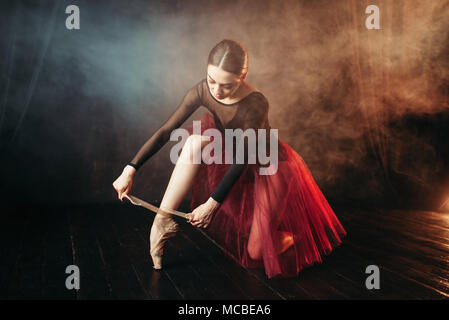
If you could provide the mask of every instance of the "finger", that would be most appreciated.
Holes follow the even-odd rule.
[[[201,220],[198,224],[199,229],[200,228],[203,228],[204,224],[203,220],[202,222]]]
[[[127,188],[124,192],[123,190],[122,196],[122,200],[124,198],[127,198],[128,190]]]
[[[126,193],[126,190],[121,190],[120,195],[120,199],[123,203],[123,199]]]

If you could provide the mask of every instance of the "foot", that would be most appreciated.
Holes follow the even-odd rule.
[[[153,261],[154,269],[162,269],[162,258],[164,246],[168,239],[174,237],[178,229],[178,225],[173,219],[170,215],[165,215],[158,213],[155,218],[151,229],[150,240],[150,254]]]
[[[292,233],[288,232],[281,231],[279,234],[280,239],[278,252],[280,254],[284,252],[290,248],[294,244],[293,237]]]

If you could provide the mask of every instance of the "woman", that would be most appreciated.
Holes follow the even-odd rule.
[[[176,110],[169,118],[147,141],[113,184],[120,200],[130,192],[135,171],[168,141],[171,132],[180,126],[199,106],[204,106],[210,113],[206,112],[201,119],[201,135],[193,134],[192,124],[187,129],[190,135],[182,150],[173,172],[151,229],[150,242],[151,246],[150,253],[156,270],[161,268],[164,243],[176,234],[178,227],[170,215],[164,214],[163,208],[177,209],[188,191],[192,189],[190,224],[203,228],[246,268],[263,267],[268,277],[283,277],[296,275],[305,267],[322,261],[322,256],[331,252],[333,247],[338,246],[346,233],[318,187],[302,158],[282,140],[278,139],[278,160],[276,173],[269,175],[259,173],[260,163],[249,164],[245,157],[245,164],[227,163],[218,164],[194,163],[191,156],[195,152],[200,152],[214,139],[203,136],[203,131],[212,128],[218,129],[224,140],[224,129],[270,129],[268,118],[269,104],[264,95],[246,80],[248,72],[248,55],[241,43],[225,38],[213,48],[208,56],[206,77],[189,90]],[[222,143],[222,155],[225,160],[226,149]],[[246,139],[244,150],[248,150]]]

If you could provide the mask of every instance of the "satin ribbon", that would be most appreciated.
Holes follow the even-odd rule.
[[[126,197],[133,205],[145,207],[145,208],[154,212],[157,213],[162,211],[162,213],[167,213],[181,217],[185,219],[189,219],[189,214],[191,213],[184,213],[179,211],[166,208],[158,208],[158,207],[148,203],[134,196],[125,194],[124,197]]]

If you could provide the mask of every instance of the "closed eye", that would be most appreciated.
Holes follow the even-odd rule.
[[[231,84],[227,84],[223,86],[225,87],[223,88],[228,89],[230,89],[234,86]],[[216,83],[208,74],[209,79],[208,79],[210,84],[214,84]]]
[[[223,87],[226,89],[230,89],[233,87],[231,86],[227,85]],[[210,81],[210,84],[215,84],[215,82]]]

